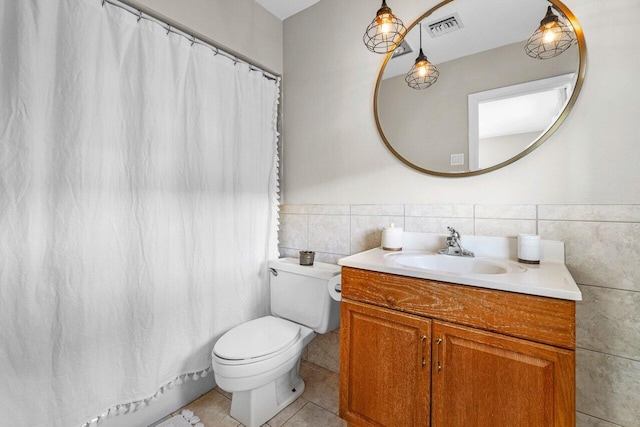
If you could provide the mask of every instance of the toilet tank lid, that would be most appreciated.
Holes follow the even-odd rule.
[[[270,260],[268,264],[269,268],[273,268],[277,271],[282,271],[328,280],[341,273],[341,267],[337,265],[320,262],[316,262],[311,266],[304,266],[299,264],[299,260],[295,258],[281,258],[274,260]]]

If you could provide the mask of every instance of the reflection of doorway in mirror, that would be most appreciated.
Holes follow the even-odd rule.
[[[469,133],[469,171],[488,168],[508,160],[517,155],[534,143],[552,126],[565,108],[570,98],[576,77],[575,72],[558,76],[471,94],[468,97]]]

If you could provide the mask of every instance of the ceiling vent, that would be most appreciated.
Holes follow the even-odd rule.
[[[438,37],[458,30],[464,28],[464,26],[457,13],[455,13],[450,16],[443,19],[439,19],[438,21],[427,24],[428,32],[432,38]]]

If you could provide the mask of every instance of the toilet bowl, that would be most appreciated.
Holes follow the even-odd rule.
[[[340,273],[338,266],[316,262],[313,266],[299,266],[298,260],[285,258],[268,262],[271,272],[271,315],[249,321],[235,327],[227,332],[216,342],[212,354],[212,365],[217,385],[222,389],[232,393],[231,415],[248,427],[259,427],[295,400],[303,393],[305,385],[298,372],[303,349],[319,333],[327,332],[339,326],[339,303],[330,297],[327,286],[328,281]]]

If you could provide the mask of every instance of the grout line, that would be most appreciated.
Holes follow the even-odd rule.
[[[306,407],[309,402],[305,398],[305,403],[296,411],[282,423],[282,427],[285,427],[288,422],[305,407]],[[302,396],[298,398],[302,398]]]
[[[349,205],[349,252],[350,256],[353,253],[352,246],[353,237],[352,222],[353,215],[351,214],[353,205]]]
[[[307,214],[306,217],[305,236],[305,249],[303,250],[309,250],[309,214]]]
[[[317,255],[318,253],[323,254],[336,256],[345,257],[350,255],[351,254],[336,253],[332,252],[320,251],[315,251]],[[279,249],[283,249],[297,251],[305,250],[307,249],[295,248],[287,247],[283,246],[279,246]]]
[[[474,226],[473,234],[476,235],[476,230],[475,230],[477,218],[477,204],[473,204],[472,206],[472,210],[473,228]]]
[[[619,220],[614,221],[612,220],[607,220],[585,219],[558,219],[542,218],[538,221],[557,222],[569,222],[592,223],[597,223],[610,224],[608,223],[617,224],[640,224],[640,221],[635,221],[627,220],[629,221]]]
[[[628,289],[618,288],[603,286],[587,284],[578,283],[579,286],[591,287],[596,288],[609,290],[613,290],[629,292],[636,293],[640,293],[640,290],[632,290]]]
[[[636,359],[633,359],[625,356],[612,354],[597,350],[587,348],[578,346],[576,346],[576,349],[578,349],[596,353],[603,355],[622,359],[637,363],[640,363],[640,360]]]
[[[589,414],[579,411],[575,411],[577,412],[595,419],[606,422],[616,427],[624,427],[620,425],[612,422],[608,420]]]
[[[403,232],[406,232],[407,230],[406,226],[407,222],[406,218],[406,205],[403,204],[402,207],[402,214],[401,219],[402,217],[402,222]]]
[[[217,393],[221,396],[230,401],[231,401],[231,399],[223,393],[218,390],[217,387],[211,390]],[[204,394],[198,398],[198,399],[203,396],[210,393],[206,393]]]
[[[473,204],[472,206],[472,210],[473,228],[473,235],[475,236],[477,235],[476,230],[476,223],[478,219],[476,215],[476,210],[477,204]]]
[[[305,407],[309,404],[313,405],[322,410],[336,417],[338,417],[338,415],[331,411],[316,403],[312,401],[308,401],[306,405],[305,403]],[[286,426],[286,423],[285,424]]]

